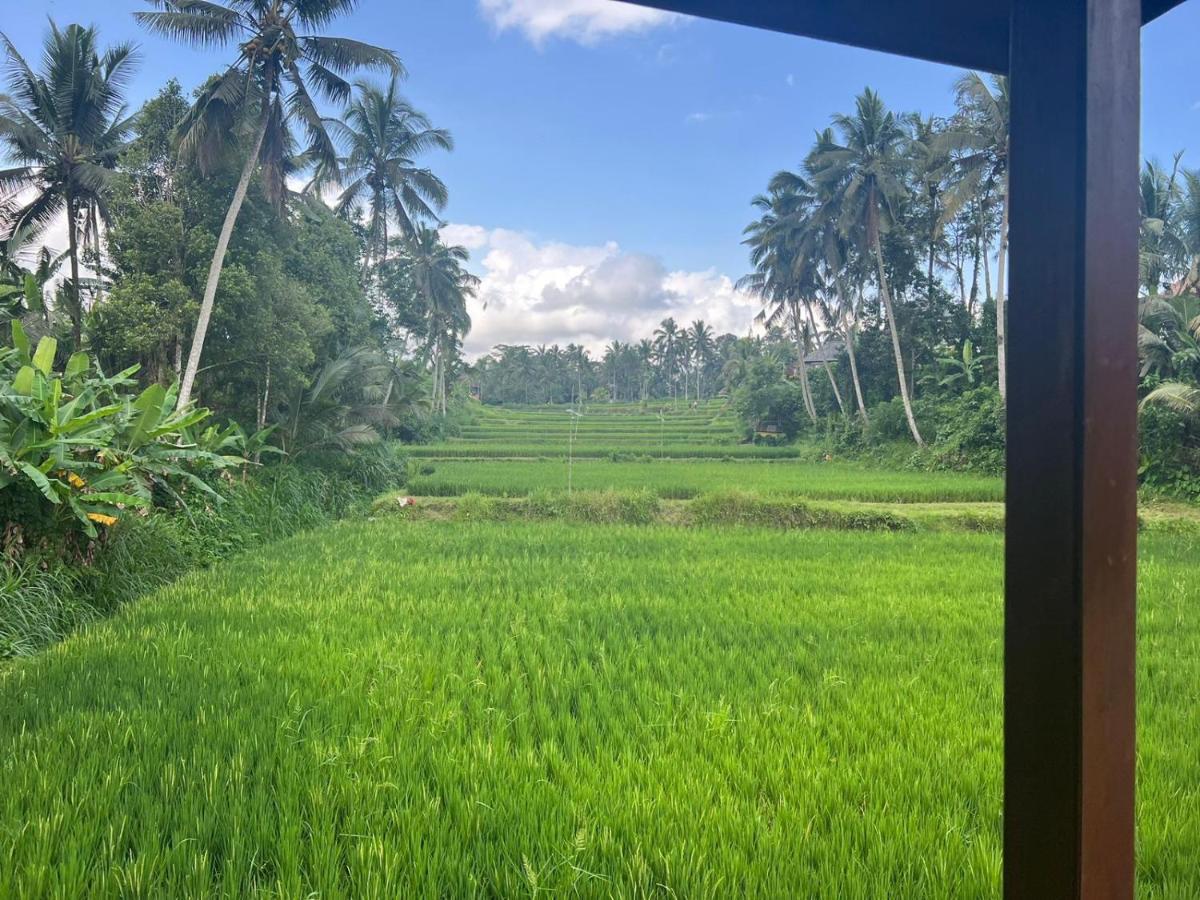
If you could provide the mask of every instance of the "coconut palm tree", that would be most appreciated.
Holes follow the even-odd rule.
[[[401,425],[402,417],[425,409],[428,405],[418,396],[420,377],[409,364],[395,361],[384,352],[367,345],[344,350],[324,364],[316,374],[310,387],[300,387],[276,412],[279,439],[283,450],[293,459],[315,451],[335,449],[350,453],[364,445],[379,443],[385,432]]]
[[[623,358],[626,348],[620,340],[613,340],[605,347],[602,359],[602,366],[609,388],[609,403],[619,401],[620,374]]]
[[[446,386],[448,369],[457,351],[460,339],[470,330],[471,322],[466,303],[477,291],[479,280],[464,269],[464,264],[469,258],[469,252],[461,246],[446,246],[436,230],[419,226],[412,238],[404,242],[414,282],[424,301],[425,307],[426,341],[425,352],[432,369],[431,405],[434,411],[446,414],[448,407]]]
[[[978,202],[981,221],[986,225],[997,198],[1001,204],[997,257],[996,323],[998,383],[1001,397],[1006,398],[1006,289],[1008,234],[1010,206],[1009,163],[1010,100],[1008,78],[996,75],[990,81],[972,71],[961,77],[955,85],[959,113],[942,137],[943,144],[952,154],[957,181],[945,194],[943,222],[971,202]]]
[[[910,132],[909,148],[912,158],[912,173],[924,207],[924,223],[926,227],[926,275],[929,298],[932,303],[936,284],[934,275],[939,244],[943,243],[943,234],[947,223],[942,200],[948,181],[952,160],[944,139],[945,123],[936,117],[922,117],[916,114],[905,116]]]
[[[650,384],[653,374],[653,368],[655,356],[655,350],[654,343],[649,339],[641,339],[634,349],[638,365],[640,390],[639,391],[639,398],[643,403],[649,398]]]
[[[690,364],[693,351],[690,331],[686,327],[680,329],[676,342],[677,371],[683,375],[684,397],[685,405],[688,401],[690,394],[690,377],[691,371]]]
[[[796,280],[801,304],[807,318],[808,332],[822,361],[835,401],[841,413],[845,414],[846,408],[830,362],[824,351],[823,327],[817,323],[816,309],[823,310],[824,325],[828,326],[826,304],[817,297],[826,284],[822,271],[844,267],[847,256],[844,239],[840,233],[837,221],[820,202],[813,188],[802,176],[784,170],[774,176],[768,187],[773,196],[784,200],[776,211],[763,220],[764,231],[756,240],[778,241],[779,252],[791,269],[790,277]],[[832,140],[832,133],[827,130],[821,134],[824,140]]]
[[[0,171],[0,194],[29,192],[29,199],[17,206],[3,231],[5,241],[20,235],[23,241],[38,237],[57,218],[66,213],[70,281],[65,293],[76,351],[82,343],[83,306],[79,268],[82,245],[98,242],[100,225],[108,221],[107,191],[120,154],[132,133],[133,117],[125,115],[124,91],[137,63],[133,45],[123,42],[101,52],[96,28],[71,25],[61,30],[52,20],[44,44],[40,71],[35,72],[5,35],[0,36],[8,57],[9,94],[0,96],[0,147],[15,165]]]
[[[1185,236],[1179,220],[1184,195],[1179,164],[1183,153],[1175,154],[1172,167],[1169,171],[1153,160],[1146,160],[1139,179],[1140,207],[1140,234],[1139,247],[1140,273],[1143,290],[1150,295],[1158,294],[1189,263]]]
[[[756,196],[751,202],[763,215],[746,227],[744,243],[751,248],[751,261],[756,270],[738,280],[737,287],[758,297],[764,306],[755,321],[769,328],[786,326],[794,338],[796,361],[795,367],[806,412],[815,425],[817,416],[805,363],[812,331],[801,315],[802,299],[812,283],[813,268],[797,259],[811,250],[810,214],[814,197],[808,183],[792,173],[779,173],[771,182],[768,194]]]
[[[1185,414],[1200,417],[1200,305],[1194,296],[1184,296],[1167,299],[1159,295],[1151,295],[1139,301],[1138,344],[1143,376],[1152,373],[1163,380],[1142,399],[1140,406],[1161,405]]]
[[[653,340],[662,373],[666,379],[674,399],[676,395],[678,357],[680,336],[681,332],[673,317],[668,317],[661,322],[660,327],[653,332]]]
[[[882,248],[882,234],[891,228],[894,209],[906,190],[904,175],[906,135],[901,124],[869,87],[857,98],[855,115],[835,115],[833,124],[841,136],[841,144],[822,136],[808,161],[809,173],[823,197],[822,207],[831,215],[836,215],[842,233],[850,237],[874,257],[879,288],[890,332],[901,398],[910,431],[918,446],[925,446],[914,416],[897,325]]]
[[[1200,171],[1188,171],[1183,174],[1186,190],[1178,214],[1178,229],[1184,243],[1187,271],[1184,282],[1179,289],[1195,292],[1200,288]]]
[[[367,235],[364,272],[374,259],[382,259],[387,253],[390,220],[396,223],[402,236],[411,238],[419,224],[438,224],[438,215],[448,201],[447,187],[431,170],[418,166],[415,158],[431,149],[453,150],[454,143],[449,131],[434,128],[426,116],[412,107],[398,92],[398,76],[393,76],[384,89],[362,81],[355,85],[357,95],[347,109],[343,120],[329,123],[335,137],[348,146],[348,154],[339,160],[340,173],[319,171],[312,184],[317,187],[329,178],[337,177],[343,187],[335,208],[342,216],[365,205]]]
[[[228,0],[224,5],[213,0],[149,0],[157,9],[135,13],[137,20],[151,32],[201,47],[236,45],[237,55],[230,67],[206,84],[180,127],[182,154],[195,159],[203,173],[211,173],[223,165],[231,148],[240,143],[245,160],[217,240],[177,401],[182,408],[190,401],[228,245],[253,175],[259,172],[268,197],[281,208],[287,193],[286,176],[293,166],[294,128],[301,128],[307,143],[302,159],[331,173],[338,167],[336,149],[312,94],[343,104],[351,98],[352,87],[345,77],[365,67],[401,74],[402,66],[392,52],[353,40],[309,33],[354,8],[357,0]]]
[[[703,401],[703,377],[705,369],[711,364],[715,351],[712,328],[701,320],[697,320],[691,325],[690,332],[692,356],[696,372],[696,396],[698,401]]]

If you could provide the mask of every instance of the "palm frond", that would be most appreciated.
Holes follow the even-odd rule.
[[[1194,414],[1200,411],[1200,388],[1181,382],[1167,382],[1160,385],[1144,397],[1139,405],[1139,410],[1151,405],[1160,405],[1184,414]]]
[[[314,60],[309,59],[306,64],[306,75],[322,96],[333,103],[344,104],[352,94],[352,85],[329,68]]]
[[[202,48],[225,46],[235,40],[247,30],[240,14],[234,9],[202,0],[150,0],[157,10],[134,12],[134,19],[153,33]]]
[[[397,56],[391,51],[352,39],[320,36],[307,36],[299,38],[300,50],[307,61],[314,62],[337,73],[345,75],[364,68],[383,70],[402,76],[405,70]]]
[[[298,21],[306,27],[311,28],[324,26],[342,14],[353,12],[358,7],[358,0],[291,0],[290,5]]]

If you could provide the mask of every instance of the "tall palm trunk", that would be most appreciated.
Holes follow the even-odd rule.
[[[881,295],[885,307],[893,348],[901,396],[909,429],[918,447],[924,447],[924,442],[917,427],[911,401],[893,305],[886,275],[881,245],[877,232],[871,241],[876,258]]]
[[[210,267],[177,403],[177,408],[182,409],[189,404],[200,362],[207,331],[210,321],[216,293],[231,235],[247,193],[249,185],[257,165],[269,119],[270,108],[269,93],[264,98],[253,144],[245,162],[230,205],[225,217]]]
[[[840,412],[844,415],[846,411],[842,396],[834,377],[831,365],[823,352],[823,344],[812,309],[811,305],[805,304],[806,309],[810,323],[813,329],[814,338],[818,351],[822,356],[823,365]]]
[[[936,212],[936,191],[930,191],[930,197],[932,222],[929,236],[927,262],[927,279],[928,299],[932,307],[934,299],[934,277],[936,246],[938,229],[938,220]]]
[[[439,410],[439,405],[441,370],[441,351],[440,340],[435,338],[431,345],[432,379],[430,406],[432,412],[437,413]]]
[[[1006,402],[1007,393],[1006,372],[1006,298],[1005,294],[1009,214],[1010,209],[1009,196],[1009,176],[1006,168],[1004,182],[1004,193],[999,241],[996,306],[996,319],[998,386],[1002,402]]]
[[[851,319],[846,326],[846,342],[848,358],[850,365],[853,386],[860,414],[865,422],[869,422],[869,417],[866,409],[857,366],[855,345],[857,334],[857,330]],[[840,309],[846,310],[843,285],[839,282],[837,283],[838,303]]]
[[[847,349],[851,372],[853,385],[860,414],[864,422],[869,424],[869,418],[865,404],[858,371],[854,346],[857,332],[855,326],[851,325],[847,327]]]
[[[82,308],[80,285],[78,249],[78,212],[74,198],[68,197],[67,202],[68,234],[69,253],[71,272],[71,280],[72,308],[70,312],[72,327],[72,334],[74,350],[78,352],[81,348],[82,337],[81,330]]]
[[[265,373],[265,381],[263,391],[260,400],[257,421],[257,427],[260,431],[266,427],[267,415],[269,409],[271,386],[271,363],[269,358],[266,362]]]
[[[984,282],[984,294],[985,300],[994,300],[993,296],[990,267],[990,242],[985,240],[983,243],[982,258]]]
[[[967,305],[969,316],[973,321],[978,297],[978,288],[980,269],[981,241],[982,223],[984,212],[981,208],[980,215],[980,226],[975,235],[972,248],[972,276]]]
[[[803,398],[806,410],[811,422],[815,425],[818,421],[818,419],[807,373],[807,366],[805,362],[803,353],[801,353],[798,369],[798,373],[802,391]]]
[[[798,313],[793,303],[792,310],[792,321],[794,338],[797,354],[798,376],[800,382],[804,406],[812,424],[816,424],[818,420],[807,374],[807,368],[805,359],[806,353],[801,333]]]

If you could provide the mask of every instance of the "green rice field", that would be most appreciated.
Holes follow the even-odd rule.
[[[475,408],[473,421],[461,429],[461,434],[445,442],[410,448],[413,457],[480,459],[635,457],[669,459],[786,459],[800,455],[795,447],[741,443],[735,419],[722,399],[696,404],[662,402],[644,405],[632,403],[592,404],[573,411],[563,407]]]
[[[379,498],[370,516],[321,528],[189,576],[36,656],[0,665],[0,897],[533,897],[998,898],[1001,888],[1002,712],[1001,479],[973,475],[874,470],[844,463],[705,459],[694,448],[777,449],[717,441],[727,413],[714,403],[675,425],[696,435],[676,459],[414,459],[404,494]],[[1159,900],[1200,896],[1200,515],[1161,506],[1141,541],[1139,618],[1138,895]],[[563,409],[482,410],[457,444],[472,452],[515,419],[557,426]],[[662,424],[656,411],[617,404],[589,414],[600,436]]]
[[[565,460],[439,460],[414,463],[407,492],[415,496],[456,496],[473,492],[494,496],[523,496],[535,490],[566,490],[569,478],[574,488],[585,490],[651,490],[663,498],[688,499],[710,491],[740,490],[774,494],[789,494],[816,499],[841,499],[874,502],[1003,501],[1003,481],[998,478],[958,473],[874,470],[848,464],[789,461],[769,462],[669,461],[615,462],[591,459],[575,461],[569,468]]]
[[[982,534],[905,535],[555,524],[376,522],[332,526],[189,578],[39,657],[0,669],[0,896],[529,896],[549,892],[594,896],[702,896],[973,897],[998,895],[1001,859],[1001,540]],[[1200,688],[1199,553],[1191,539],[1163,535],[1144,542],[1140,624],[1139,885],[1144,897],[1200,896],[1200,756],[1194,752]]]

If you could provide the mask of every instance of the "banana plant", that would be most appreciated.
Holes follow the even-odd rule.
[[[178,388],[155,385],[133,394],[135,366],[108,377],[94,366],[85,352],[71,354],[60,373],[54,369],[58,348],[54,337],[44,337],[33,347],[20,323],[12,321],[12,347],[0,351],[0,491],[24,482],[90,537],[97,537],[97,525],[112,525],[129,512],[147,509],[162,495],[184,505],[189,487],[210,498],[220,499],[203,475],[245,463],[245,457],[202,448],[193,435],[210,412],[189,407],[175,410]]]

